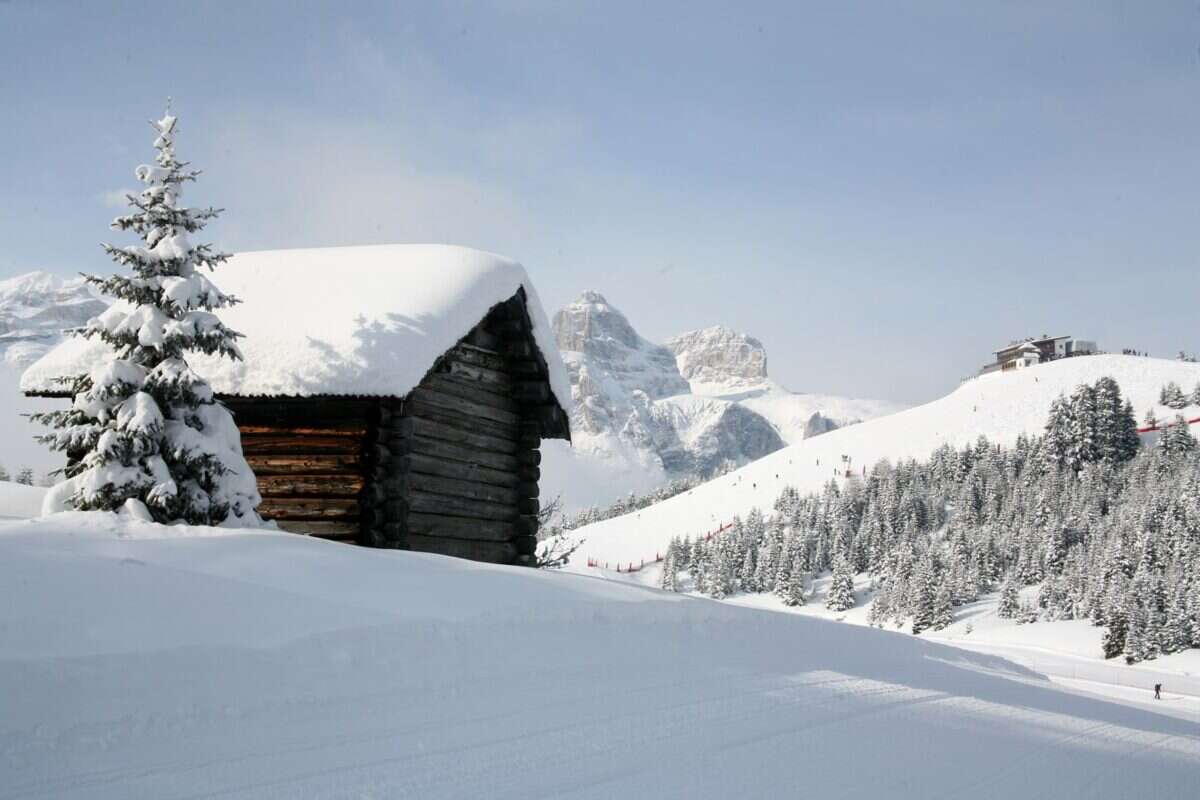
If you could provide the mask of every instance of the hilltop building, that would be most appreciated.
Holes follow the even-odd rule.
[[[1076,339],[1070,336],[1050,336],[1044,335],[1013,342],[995,351],[995,360],[982,368],[980,374],[1025,368],[1061,358],[1095,354],[1098,350],[1095,341]]]

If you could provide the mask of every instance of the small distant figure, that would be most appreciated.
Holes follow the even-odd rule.
[[[1161,699],[1161,692],[1162,684],[1157,682],[1154,686],[1154,699],[1159,700]]]

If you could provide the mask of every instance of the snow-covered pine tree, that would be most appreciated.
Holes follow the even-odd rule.
[[[0,466],[0,481],[10,481],[10,475],[1,463]]]
[[[25,466],[19,470],[15,478],[16,483],[28,486],[32,486],[34,482],[34,472],[31,467]]]
[[[802,570],[798,569],[793,569],[790,574],[783,592],[781,598],[784,605],[792,607],[800,606],[805,604],[804,581],[804,574]]]
[[[1180,386],[1176,382],[1172,381],[1166,384],[1160,391],[1160,404],[1176,410],[1182,409],[1188,405],[1188,399],[1184,394]]]
[[[834,559],[832,579],[826,601],[826,607],[836,612],[844,611],[854,607],[855,603],[853,589],[853,573],[849,560],[839,553]]]
[[[1019,612],[1019,588],[1015,576],[1010,574],[1005,580],[1001,590],[1001,597],[997,612],[998,616],[1005,618],[1015,618]]]
[[[1190,430],[1190,426],[1182,415],[1177,415],[1175,420],[1160,434],[1158,445],[1163,452],[1170,456],[1178,456],[1193,452],[1197,445],[1196,440]]]
[[[195,351],[240,359],[236,332],[225,327],[213,312],[237,301],[219,290],[198,268],[212,269],[229,257],[206,244],[192,244],[188,236],[199,231],[220,211],[180,206],[183,185],[200,175],[175,157],[177,118],[168,111],[160,120],[151,123],[155,130],[156,164],[139,166],[134,174],[145,186],[139,194],[127,196],[132,212],[113,221],[113,230],[134,232],[143,240],[142,246],[103,246],[111,258],[134,275],[88,276],[87,280],[118,302],[77,332],[80,336],[98,338],[111,348],[114,356],[85,375],[69,377],[75,398],[69,410],[38,415],[38,419],[56,429],[41,439],[70,458],[66,481],[51,492],[60,505],[83,510],[127,510],[163,522],[182,520],[192,524],[259,524],[256,508],[260,502],[254,477],[242,455],[238,431],[229,412],[215,400],[210,386],[188,366],[184,354]]]
[[[1194,388],[1189,398],[1191,406],[1192,405],[1200,406],[1200,382],[1198,382]]]
[[[952,624],[954,620],[952,599],[950,587],[946,581],[941,581],[935,593],[933,603],[933,615],[931,626],[932,630],[941,630]]]

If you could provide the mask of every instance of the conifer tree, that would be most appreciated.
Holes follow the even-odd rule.
[[[34,472],[31,467],[25,466],[19,470],[15,478],[15,482],[22,485],[32,486],[34,482]]]
[[[1188,405],[1188,399],[1184,394],[1180,386],[1176,382],[1172,381],[1163,386],[1160,392],[1159,403],[1175,410],[1181,410]]]
[[[852,569],[849,562],[843,555],[840,554],[834,558],[833,573],[829,591],[826,600],[826,608],[838,612],[848,610],[854,606],[853,579]]]
[[[953,623],[953,607],[950,586],[943,580],[934,595],[931,629],[936,630],[941,630]]]
[[[998,616],[1005,618],[1014,618],[1018,615],[1019,609],[1019,588],[1015,576],[1010,574],[1006,579],[1002,587],[1000,601],[997,612]]]
[[[0,466],[0,481],[10,481],[10,475],[1,463]]]
[[[117,510],[124,507],[160,522],[181,520],[194,524],[257,524],[259,497],[253,476],[241,453],[240,438],[229,411],[217,402],[209,385],[189,367],[185,357],[189,351],[240,359],[236,332],[225,327],[213,311],[236,303],[198,270],[215,268],[229,257],[206,244],[194,244],[188,239],[220,211],[181,206],[182,187],[200,174],[175,157],[177,118],[168,112],[154,123],[156,163],[137,167],[135,174],[144,187],[140,193],[127,196],[132,212],[113,221],[113,230],[135,232],[142,240],[142,246],[103,246],[111,258],[133,275],[87,276],[87,281],[118,301],[77,333],[104,342],[114,355],[83,376],[70,376],[74,398],[71,409],[36,416],[56,430],[40,438],[55,450],[66,452],[71,461],[59,497],[64,504],[81,510]]]

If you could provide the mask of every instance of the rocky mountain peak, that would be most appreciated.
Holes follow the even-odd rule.
[[[674,353],[680,373],[689,381],[699,383],[751,384],[760,383],[767,378],[767,356],[764,346],[759,340],[723,326],[714,326],[682,334],[667,341],[664,345]]]
[[[51,346],[59,341],[64,329],[80,326],[106,309],[108,305],[80,278],[67,279],[45,272],[32,272],[0,282],[0,360],[22,366],[32,362]]]
[[[556,312],[553,319],[553,326],[558,347],[564,354],[569,370],[574,362],[585,362],[594,380],[604,382],[605,376],[630,390],[635,388],[644,392],[652,399],[688,392],[690,387],[680,374],[672,351],[641,338],[621,312],[611,305],[598,292],[586,291],[575,301]],[[570,354],[578,354],[580,358],[571,359]]]

